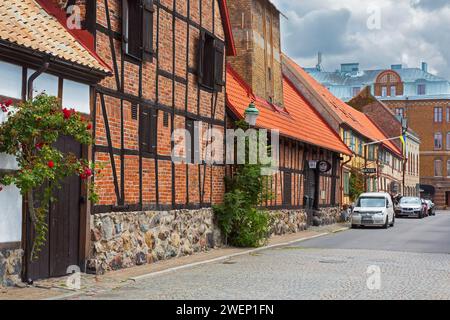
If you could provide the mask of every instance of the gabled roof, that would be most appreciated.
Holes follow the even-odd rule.
[[[273,129],[279,129],[281,135],[310,144],[319,146],[328,150],[344,154],[351,155],[352,153],[339,137],[328,125],[314,109],[296,90],[285,77],[283,81],[285,108],[278,108],[263,99],[255,96],[250,88],[236,72],[228,64],[227,69],[227,82],[226,87],[227,95],[227,105],[232,112],[239,118],[244,118],[244,111],[253,100],[260,112],[257,123],[258,128]]]
[[[283,54],[283,62],[289,69],[294,71],[297,79],[302,80],[308,85],[311,90],[315,91],[320,99],[326,106],[330,110],[340,119],[341,124],[345,124],[363,136],[372,141],[380,141],[388,138],[382,132],[366,115],[355,109],[333,95],[330,91],[317,81],[290,58]],[[383,145],[398,155],[402,155],[401,151],[390,141],[385,141]]]
[[[0,3],[0,40],[15,44],[19,46],[52,56],[56,58],[107,74],[111,71],[107,64],[105,63],[82,43],[55,17],[50,14],[35,0],[2,0]]]

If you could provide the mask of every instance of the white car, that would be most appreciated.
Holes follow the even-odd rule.
[[[356,202],[355,207],[352,213],[352,228],[356,228],[362,226],[381,226],[386,229],[390,226],[393,227],[395,223],[395,216],[394,205],[391,196],[387,193],[365,193],[360,196]]]

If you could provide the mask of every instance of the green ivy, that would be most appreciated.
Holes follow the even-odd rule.
[[[268,191],[266,187],[270,182],[270,177],[261,175],[263,165],[258,164],[235,165],[235,171],[232,177],[226,177],[226,191],[223,204],[214,206],[214,211],[218,221],[219,226],[229,244],[239,247],[258,247],[267,243],[270,230],[270,218],[268,212],[259,208],[265,199],[270,199],[271,195]],[[237,122],[237,128],[247,129],[246,125],[242,122]],[[246,152],[248,156],[248,139],[247,144]]]
[[[91,180],[95,170],[95,166],[84,159],[79,159],[71,153],[65,154],[54,147],[60,136],[70,136],[83,145],[91,145],[93,141],[91,133],[92,125],[82,118],[80,114],[71,109],[62,109],[57,98],[43,94],[30,101],[23,102],[14,107],[11,100],[5,101],[0,104],[0,111],[7,114],[7,120],[0,125],[0,153],[5,153],[15,157],[19,167],[18,171],[0,176],[0,192],[2,188],[1,185],[16,185],[27,202],[28,212],[34,227],[36,235],[32,245],[31,259],[37,259],[40,251],[46,242],[46,235],[48,230],[47,217],[50,202],[58,201],[53,196],[56,189],[61,188],[61,184],[67,177],[78,175],[85,181]],[[93,183],[89,183],[89,199],[94,202],[98,199]]]
[[[365,192],[364,191],[365,187],[364,182],[364,178],[363,174],[361,174],[359,170],[355,169],[352,169],[351,171],[349,183],[349,192],[350,198],[352,202],[357,200],[360,195]]]

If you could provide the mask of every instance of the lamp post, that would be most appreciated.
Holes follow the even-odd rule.
[[[258,109],[256,107],[253,101],[252,101],[247,108],[244,113],[245,115],[245,121],[250,125],[248,126],[254,127],[256,124],[257,119],[260,113]]]

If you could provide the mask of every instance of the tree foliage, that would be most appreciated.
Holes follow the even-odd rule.
[[[270,226],[269,225],[270,221],[268,212],[259,208],[263,200],[271,198],[271,196],[266,187],[269,183],[270,177],[262,175],[261,173],[264,166],[260,164],[246,164],[240,165],[236,165],[234,175],[226,178],[226,191],[223,204],[214,207],[214,211],[218,220],[218,223],[229,244],[239,247],[258,247],[266,243],[269,235]],[[241,128],[246,129],[246,125],[241,122],[236,125]],[[246,153],[248,154],[249,149],[247,144]]]

